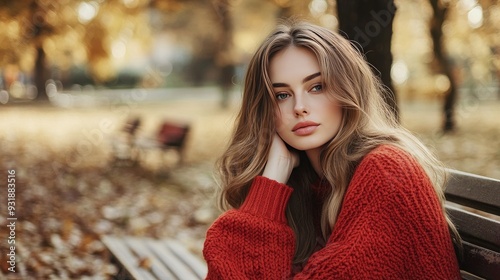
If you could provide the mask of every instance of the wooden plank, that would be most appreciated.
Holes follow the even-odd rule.
[[[124,238],[124,242],[128,244],[129,248],[131,248],[137,255],[141,257],[141,259],[150,264],[146,265],[150,267],[150,271],[153,275],[155,279],[179,279],[173,275],[164,265],[161,261],[157,259],[157,257],[154,252],[150,250],[148,244],[151,241],[148,239],[142,239],[130,237],[125,239]]]
[[[183,262],[163,243],[157,240],[152,240],[147,243],[149,249],[153,251],[158,258],[178,279],[185,280],[197,280],[202,279],[188,266]]]
[[[480,245],[495,251],[500,251],[500,222],[471,212],[447,202],[445,207],[450,216],[450,217],[460,233],[463,239]]]
[[[465,241],[463,245],[464,249],[464,259],[462,264],[461,269],[471,274],[487,279],[499,279],[500,275],[500,253],[475,245]]]
[[[446,199],[450,201],[500,216],[500,180],[485,177],[469,173],[449,169],[448,171],[450,175],[445,190]]]
[[[155,278],[145,269],[138,266],[139,262],[137,256],[133,255],[129,248],[122,239],[109,236],[105,236],[101,239],[106,246],[120,263],[129,273],[134,279],[143,280],[155,280]]]
[[[463,280],[487,280],[483,278],[472,274],[468,272],[462,270],[461,272],[461,276]]]
[[[174,254],[191,268],[201,279],[205,279],[208,271],[206,264],[198,258],[192,254],[182,246],[177,243],[170,240],[163,241],[171,250]]]

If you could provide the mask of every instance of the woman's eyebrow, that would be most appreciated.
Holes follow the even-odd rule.
[[[306,76],[303,80],[302,83],[305,83],[319,76],[321,76],[321,73],[319,72]],[[285,83],[273,83],[272,86],[275,87],[288,87],[289,85]]]
[[[319,72],[312,74],[308,76],[303,79],[303,83],[305,83],[319,76],[321,76],[321,73]]]
[[[272,86],[275,87],[288,87],[289,85],[285,83],[273,83]]]

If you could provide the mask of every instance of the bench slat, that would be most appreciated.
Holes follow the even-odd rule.
[[[461,269],[471,274],[488,279],[498,279],[500,276],[500,253],[489,250],[470,243],[466,241],[463,242],[464,253],[464,257]],[[463,278],[466,279],[471,279],[469,278]]]
[[[147,246],[150,251],[151,249],[159,259],[178,279],[187,280],[196,280],[200,279],[188,266],[176,257],[176,255],[172,252],[163,244],[157,241],[152,240],[148,240]]]
[[[497,215],[500,215],[500,180],[485,177],[455,170],[448,170],[450,176],[446,186],[445,193],[447,200],[466,206]]]
[[[108,236],[105,236],[101,239],[106,246],[111,252],[120,262],[127,272],[135,279],[156,280],[147,270],[143,268],[138,266],[139,262],[139,259],[131,253],[130,249],[122,241],[117,238],[112,237]]]
[[[463,280],[485,280],[484,278],[474,275],[468,272],[462,270],[461,272],[461,276]]]
[[[206,264],[198,259],[188,252],[185,248],[174,242],[170,240],[167,240],[163,242],[165,242],[166,246],[168,246],[174,254],[175,254],[191,268],[199,277],[199,278],[203,279],[207,276],[208,270]]]
[[[154,279],[177,279],[156,257],[150,250],[148,250],[147,246],[148,240],[143,240],[136,238],[127,238],[127,243],[132,250],[143,259],[147,259],[150,263],[150,272],[154,275]]]
[[[447,202],[446,205],[446,209],[463,239],[488,248],[495,251],[500,251],[500,222],[474,213]]]

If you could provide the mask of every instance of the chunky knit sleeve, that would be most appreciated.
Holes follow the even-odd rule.
[[[228,211],[219,217],[210,228],[207,233],[203,253],[208,266],[208,274],[207,279],[286,279],[290,272],[294,252],[295,240],[293,231],[286,223],[285,210],[288,200],[293,190],[289,187],[264,177],[256,177],[244,204],[238,209]]]
[[[451,239],[441,207],[430,181],[421,167],[411,156],[395,147],[382,146],[369,153],[357,168],[344,199],[340,214],[325,248],[312,255],[303,271],[294,279],[460,279],[459,270]]]

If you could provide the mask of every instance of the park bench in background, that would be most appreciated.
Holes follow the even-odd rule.
[[[450,176],[445,193],[447,201],[446,204],[446,209],[457,228],[463,240],[463,253],[462,261],[460,265],[462,272],[462,278],[467,280],[486,279],[500,279],[500,180],[493,179],[453,170],[450,170]]]
[[[460,265],[462,272],[462,278],[467,280],[490,279],[500,279],[500,180],[493,179],[453,170],[449,170],[450,174],[445,194],[447,199],[446,208],[463,239],[463,259]],[[119,265],[121,275],[118,279],[157,279],[203,279],[207,271],[206,266],[201,260],[190,253],[177,242],[171,240],[167,241],[160,241],[141,238],[123,237],[119,238],[107,236],[102,239],[105,244],[114,257],[115,262]]]
[[[154,152],[159,152],[162,158],[167,151],[173,150],[177,152],[178,158],[177,163],[181,164],[184,160],[184,153],[187,139],[190,129],[189,124],[170,121],[163,121],[160,126],[155,135],[151,137],[147,137],[138,133],[141,126],[141,121],[138,117],[128,120],[122,129],[122,137],[116,137],[112,139],[112,143],[113,157],[115,162],[125,162],[136,163],[143,159],[149,151]]]

